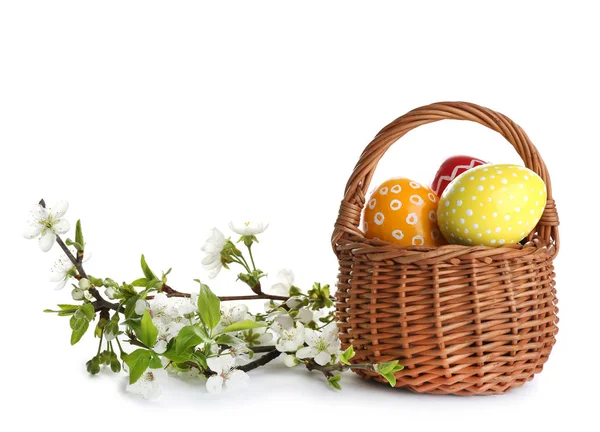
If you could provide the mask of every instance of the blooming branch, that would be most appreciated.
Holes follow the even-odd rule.
[[[64,255],[53,278],[60,289],[71,281],[74,304],[59,304],[57,310],[46,310],[70,318],[71,344],[77,344],[94,322],[93,336],[99,338],[98,351],[86,364],[88,372],[96,375],[104,365],[116,373],[126,370],[129,375],[128,391],[150,398],[160,394],[159,385],[166,382],[167,374],[192,376],[206,381],[207,391],[214,393],[246,385],[250,379],[246,373],[265,365],[283,355],[283,362],[290,367],[302,365],[309,371],[316,370],[323,373],[331,387],[340,389],[341,373],[350,369],[376,371],[394,385],[395,375],[403,368],[395,362],[376,364],[351,363],[354,353],[352,346],[342,352],[334,317],[333,299],[329,286],[316,283],[306,292],[294,284],[294,274],[289,270],[281,270],[270,290],[273,294],[263,292],[261,282],[268,275],[257,267],[252,247],[269,224],[262,223],[230,223],[230,229],[241,237],[235,243],[215,227],[201,250],[205,253],[202,263],[210,279],[235,265],[239,269],[238,280],[249,287],[253,293],[218,297],[198,279],[199,289],[194,293],[181,292],[167,284],[171,269],[155,274],[142,254],[140,262],[142,277],[130,282],[117,283],[113,278],[91,276],[83,267],[87,253],[80,220],[76,222],[75,238],[62,239],[61,235],[69,231],[70,224],[63,217],[69,207],[65,200],[48,210],[42,199],[38,206],[33,208],[25,238],[39,237],[40,248],[47,253],[56,242]],[[266,300],[263,313],[251,313],[246,305],[223,303],[243,300]],[[133,352],[125,352],[122,341],[131,345]],[[246,248],[247,255],[237,247],[240,243]]]

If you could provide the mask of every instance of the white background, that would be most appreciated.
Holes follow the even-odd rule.
[[[598,235],[597,158],[599,105],[598,24],[590,2],[421,2],[222,2],[218,7],[191,2],[32,2],[2,2],[0,8],[0,147],[3,241],[2,254],[2,368],[2,430],[35,427],[65,430],[123,430],[148,420],[157,428],[172,424],[204,431],[213,420],[221,430],[298,428],[314,430],[386,426],[395,430],[552,430],[566,424],[587,431],[598,427],[599,347],[597,325],[600,308],[597,242]],[[29,203],[45,197],[49,204],[67,198],[71,223],[80,217],[93,258],[87,266],[90,274],[122,280],[137,279],[139,254],[144,253],[154,268],[174,268],[171,282],[181,290],[193,290],[195,277],[203,277],[200,247],[207,231],[215,225],[224,230],[231,218],[264,217],[272,223],[256,252],[260,266],[274,274],[281,267],[292,267],[303,287],[316,280],[334,283],[338,265],[328,243],[346,180],[364,147],[381,127],[412,108],[442,100],[468,100],[501,111],[523,126],[540,150],[550,170],[561,221],[561,252],[555,263],[560,312],[558,342],[542,374],[532,382],[503,396],[466,398],[419,395],[367,383],[348,373],[341,393],[328,389],[319,375],[286,368],[279,362],[252,374],[251,386],[244,392],[210,396],[202,386],[172,380],[159,401],[149,403],[124,392],[125,375],[88,377],[84,362],[94,354],[96,343],[89,335],[74,348],[69,345],[68,319],[42,314],[43,309],[69,300],[69,290],[54,292],[47,278],[57,250],[42,254],[35,243],[20,237]],[[500,136],[477,125],[444,121],[412,132],[390,150],[379,166],[376,182],[395,175],[429,182],[441,159],[462,152],[497,162],[519,161],[513,150]],[[247,292],[228,273],[211,284],[218,294]]]

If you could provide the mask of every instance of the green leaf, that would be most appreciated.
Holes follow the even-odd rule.
[[[94,318],[95,314],[94,306],[90,303],[85,303],[80,309],[81,311],[90,322],[93,318]]]
[[[153,279],[158,279],[155,275],[150,269],[146,262],[144,255],[142,253],[141,260],[141,266],[146,279],[152,280]]]
[[[342,390],[342,388],[339,382],[341,379],[341,375],[336,375],[329,377],[327,381],[330,386],[337,390]]]
[[[99,278],[96,278],[92,276],[88,275],[88,279],[90,282],[90,283],[96,287],[102,287],[104,283],[103,279]]]
[[[146,288],[149,289],[153,288],[159,290],[162,288],[163,284],[164,283],[160,280],[156,279],[152,279],[148,281],[146,285]]]
[[[355,355],[355,353],[352,345],[350,345],[340,356],[340,360],[343,364],[347,365],[351,365],[350,364],[349,360],[353,358]]]
[[[243,345],[244,341],[241,339],[228,334],[221,334],[216,340],[217,344],[219,345],[236,346]]]
[[[73,314],[70,320],[70,326],[72,330],[71,341],[71,345],[75,345],[82,337],[86,332],[89,327],[89,323],[95,316],[95,312],[94,308],[91,303],[87,303],[77,309]]]
[[[125,325],[129,327],[136,335],[140,333],[141,333],[141,318],[136,318],[135,316],[134,318],[130,318],[123,321],[123,325]]]
[[[76,224],[76,231],[75,238],[75,242],[82,246],[82,248],[83,248],[85,244],[84,242],[84,238],[82,233],[81,222],[79,219]]]
[[[257,323],[256,321],[248,320],[238,322],[234,323],[228,326],[224,329],[219,332],[221,334],[240,331],[244,330],[258,328],[266,326],[261,323]]]
[[[198,300],[198,307],[202,321],[211,329],[214,329],[218,324],[221,318],[220,309],[220,300],[210,289],[207,285],[201,284]]]
[[[176,338],[176,353],[180,354],[188,349],[197,345],[210,339],[200,327],[196,325],[190,325],[182,328],[178,334]]]
[[[392,387],[394,387],[396,383],[396,379],[393,373],[403,370],[403,366],[398,364],[398,361],[391,361],[378,364],[376,367],[377,372],[382,376],[389,382]]]
[[[57,313],[59,317],[60,316],[66,316],[74,314],[80,307],[80,305],[78,305],[58,304],[58,306],[60,310],[56,310],[46,309],[43,311],[46,313]]]
[[[140,325],[138,329],[133,328],[139,340],[145,345],[150,348],[154,346],[156,342],[158,334],[158,329],[154,324],[148,310],[145,310],[143,315],[141,319]]]
[[[127,355],[125,361],[129,368],[130,377],[129,382],[131,384],[135,383],[139,379],[149,366],[152,353],[149,351],[141,348]]]
[[[391,362],[387,362],[379,363],[377,366],[377,370],[381,375],[392,372],[394,368],[397,364],[399,362],[395,361],[389,361]]]
[[[138,287],[146,287],[147,283],[148,283],[148,279],[144,278],[139,278],[132,282],[131,285]]]
[[[77,242],[72,241],[71,239],[67,238],[65,241],[66,245],[69,246],[74,246],[78,251],[82,251],[83,249],[83,245]]]
[[[395,387],[396,381],[396,380],[395,376],[391,373],[380,373],[381,377],[382,376],[389,382],[390,386]]]
[[[206,360],[206,355],[199,351],[196,351],[196,352],[192,354],[192,360],[203,368],[208,370],[207,358]]]
[[[82,337],[86,332],[89,326],[89,320],[83,317],[77,317],[75,314],[71,317],[70,324],[72,330],[71,341],[71,345],[75,345]]]
[[[135,308],[136,302],[140,299],[139,295],[132,295],[125,303],[125,317],[128,319],[136,316],[135,312]]]
[[[162,368],[163,366],[159,356],[156,353],[152,352],[152,353],[149,365],[150,368],[155,369]]]
[[[176,363],[184,363],[190,360],[189,353],[177,353],[176,346],[176,338],[172,338],[169,342],[167,346],[167,350],[162,354],[162,356]]]

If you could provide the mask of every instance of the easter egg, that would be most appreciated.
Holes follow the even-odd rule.
[[[375,238],[404,246],[438,246],[446,243],[437,226],[437,207],[438,197],[430,188],[415,181],[405,178],[395,178],[382,183],[368,199],[365,207],[363,227],[367,238]]]
[[[532,231],[541,217],[545,207],[547,194],[545,183],[536,173],[524,167],[507,164],[495,164],[476,167],[462,174],[452,181],[441,196],[437,214],[439,227],[444,237],[452,244],[498,246],[518,243]]]
[[[435,193],[439,196],[443,193],[447,186],[459,175],[468,170],[481,165],[487,164],[488,163],[480,159],[469,156],[457,155],[447,159],[442,163],[435,176],[431,187]]]

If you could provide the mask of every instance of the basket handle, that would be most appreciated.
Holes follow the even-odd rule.
[[[347,184],[332,237],[332,245],[335,253],[340,239],[344,236],[365,236],[359,228],[361,214],[364,207],[369,184],[379,161],[394,142],[416,127],[446,119],[474,121],[499,133],[511,143],[524,162],[525,166],[538,174],[547,186],[547,202],[542,216],[535,230],[545,244],[549,244],[553,238],[557,253],[559,248],[558,215],[552,195],[551,180],[544,162],[537,150],[521,127],[502,114],[472,103],[462,102],[441,102],[417,108],[396,119],[381,130],[365,149],[359,159]]]

